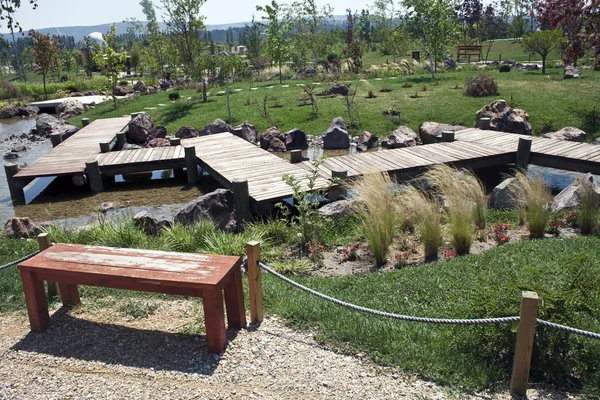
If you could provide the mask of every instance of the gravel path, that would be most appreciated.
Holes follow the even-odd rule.
[[[59,310],[53,314],[51,327],[42,334],[30,333],[27,319],[23,312],[0,315],[0,399],[314,399],[443,399],[447,398],[510,399],[506,393],[491,396],[449,393],[436,385],[374,364],[360,357],[340,354],[318,344],[310,334],[291,330],[275,317],[266,318],[261,327],[228,333],[230,342],[226,351],[220,356],[207,354],[204,336],[191,334],[201,329],[203,321],[196,318],[199,313],[198,303],[192,300],[126,300],[151,304],[149,315],[134,319],[126,317],[114,303],[107,307],[97,303],[67,312]],[[560,399],[567,397],[541,393],[531,390],[529,399],[544,398]]]

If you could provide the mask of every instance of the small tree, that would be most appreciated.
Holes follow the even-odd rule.
[[[539,54],[542,58],[542,74],[545,74],[546,60],[548,54],[562,43],[562,32],[558,29],[550,30],[539,31],[525,35],[522,39],[522,46],[526,51]]]
[[[290,24],[282,19],[280,5],[275,0],[269,5],[256,7],[257,11],[265,12],[267,15],[261,18],[268,20],[265,31],[266,35],[266,52],[279,67],[280,84],[282,84],[282,64],[290,58],[290,47],[289,40]]]
[[[110,81],[114,109],[117,109],[117,100],[115,92],[115,89],[118,84],[119,73],[123,68],[126,61],[126,52],[118,53],[113,48],[116,35],[116,26],[113,24],[108,34],[103,36],[105,42],[100,50],[93,54],[93,59],[97,66],[101,69],[103,73]]]
[[[32,40],[33,52],[39,73],[43,76],[44,96],[47,100],[47,95],[46,80],[47,74],[55,68],[57,63],[60,44],[56,35],[51,36],[48,34],[44,35],[34,30],[30,30],[29,35]]]

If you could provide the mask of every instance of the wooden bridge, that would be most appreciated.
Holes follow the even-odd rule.
[[[120,147],[114,144],[124,139],[124,131],[129,120],[125,117],[105,120],[97,120],[54,148],[30,166],[19,171],[15,165],[5,165],[12,198],[16,201],[24,199],[23,187],[36,177],[63,176],[86,177],[93,190],[102,190],[102,178],[122,174],[169,169],[188,169],[188,183],[196,184],[198,165],[226,188],[234,190],[238,182],[244,182],[246,194],[252,204],[277,201],[292,196],[294,190],[281,179],[285,175],[295,176],[300,181],[302,190],[309,190],[307,174],[313,167],[310,162],[291,163],[240,138],[228,133],[224,133],[183,140],[175,140],[172,146],[123,151],[109,151]],[[526,167],[528,163],[574,171],[600,174],[600,146],[476,129],[467,129],[444,135],[444,142],[429,145],[348,155],[326,159],[320,166],[319,175],[311,189],[318,189],[328,186],[330,177],[355,177],[367,171],[385,171],[400,178],[415,176],[433,165],[443,163],[476,170],[482,168],[512,164]]]

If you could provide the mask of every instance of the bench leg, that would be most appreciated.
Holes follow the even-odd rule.
[[[60,294],[62,302],[64,306],[75,306],[80,304],[80,299],[77,285],[73,284],[67,284],[59,283]]]
[[[228,323],[228,327],[232,329],[241,329],[247,325],[246,320],[241,272],[241,267],[235,267],[229,280],[224,289]]]
[[[219,353],[225,350],[226,344],[226,332],[224,320],[224,311],[222,290],[215,288],[213,289],[204,289],[202,294],[205,319],[205,324],[208,348],[209,353]]]
[[[43,281],[36,279],[34,274],[30,272],[25,272],[21,271],[21,275],[24,293],[27,307],[31,330],[36,332],[40,332],[48,328],[49,324],[49,319],[48,304],[46,298]]]

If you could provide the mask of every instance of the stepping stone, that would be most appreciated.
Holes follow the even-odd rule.
[[[216,95],[221,96],[226,94],[226,91],[220,91],[216,93],[218,94]]]
[[[191,96],[186,98],[187,100],[191,100],[193,98]]]
[[[258,88],[256,87],[251,88],[249,89],[251,90],[255,91],[253,90],[258,90]]]
[[[235,89],[234,92],[240,92],[243,90],[241,89]]]
[[[321,83],[319,82],[314,82],[314,85],[321,85]]]
[[[361,79],[360,82],[367,82],[367,80],[363,79]]]
[[[282,85],[282,88],[289,88],[289,85]]]
[[[157,106],[161,107],[165,107],[167,105],[163,104],[158,104]]]
[[[397,79],[397,77],[392,77],[389,79]]]
[[[158,108],[154,107],[146,107],[145,110],[155,110]]]
[[[375,78],[376,81],[380,81],[383,79],[381,78]]]
[[[271,86],[267,87],[267,89],[272,89],[273,87],[274,86]]]
[[[303,84],[297,84],[298,87],[305,87],[305,85]]]

